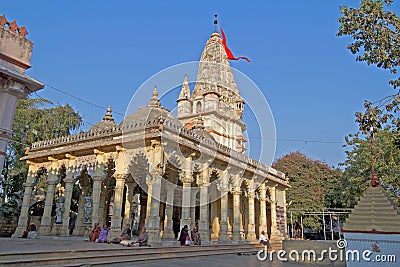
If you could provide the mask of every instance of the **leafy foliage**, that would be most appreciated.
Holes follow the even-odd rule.
[[[348,207],[353,207],[356,203],[358,199],[370,184],[371,176],[371,164],[370,143],[368,139],[362,138],[357,134],[346,137],[347,146],[351,147],[350,151],[346,151],[347,158],[344,164],[345,168],[342,178],[342,197],[344,205]],[[375,161],[375,173],[378,175],[379,181],[389,195],[400,204],[400,150],[398,144],[398,134],[388,129],[385,129],[374,132],[373,153]]]
[[[330,168],[327,164],[319,161],[310,159],[305,155],[299,152],[293,152],[279,159],[274,163],[274,167],[286,174],[292,187],[287,192],[287,203],[292,202],[288,209],[294,210],[295,222],[299,222],[299,216],[306,211],[322,211],[323,208],[341,206],[340,197],[339,185],[341,174],[340,170]],[[320,229],[321,225],[317,216],[306,216],[303,222],[305,226],[316,229]]]
[[[74,130],[78,129],[82,123],[82,117],[67,104],[63,106],[61,105],[51,108],[41,108],[45,105],[52,102],[42,98],[28,98],[19,100],[16,110],[13,125],[13,138],[7,148],[7,154],[3,174],[5,178],[1,185],[6,189],[5,195],[11,196],[15,193],[23,189],[23,183],[26,179],[28,168],[25,162],[20,160],[25,154],[26,149],[34,142],[68,135]]]
[[[357,55],[356,61],[365,62],[369,65],[375,65],[375,66],[389,71],[395,77],[388,82],[396,90],[400,84],[400,78],[398,74],[400,58],[400,18],[390,9],[394,0],[362,0],[360,4],[359,8],[350,8],[344,5],[339,9],[343,16],[339,18],[340,26],[337,36],[349,36],[354,40],[347,47],[352,53]],[[399,110],[400,96],[398,89],[394,94],[386,97],[374,103],[366,101],[364,105],[365,109],[365,113],[359,112],[356,113],[356,120],[359,124],[362,132],[366,133],[371,126],[379,128],[389,120],[400,130],[400,120],[393,115]]]

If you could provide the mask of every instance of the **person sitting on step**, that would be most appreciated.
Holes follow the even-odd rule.
[[[148,237],[147,234],[146,229],[144,226],[141,231],[141,233],[138,238],[137,241],[133,242],[129,244],[128,243],[128,247],[135,247],[139,246],[139,247],[143,246],[147,246],[147,241]]]
[[[125,229],[123,231],[120,236],[117,237],[110,241],[107,241],[107,243],[119,244],[122,240],[130,240],[131,238],[131,233],[130,224],[127,224]]]
[[[89,235],[89,241],[91,242],[95,242],[99,237],[100,231],[101,233],[101,228],[98,223],[95,223],[93,228]]]
[[[27,237],[29,239],[35,239],[37,238],[36,225],[33,223],[31,223],[29,229],[29,231]]]
[[[259,239],[260,243],[266,246],[268,247],[266,248],[271,248],[270,243],[269,245],[269,240],[266,238],[265,233],[266,232],[262,231],[259,237]]]
[[[103,225],[103,230],[102,228],[99,234],[99,236],[95,241],[95,243],[106,243],[107,241],[107,237],[109,230],[106,224]]]

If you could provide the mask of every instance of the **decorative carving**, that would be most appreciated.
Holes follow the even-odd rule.
[[[183,183],[192,183],[194,180],[191,173],[189,174],[188,174],[184,171],[180,170],[178,176],[179,174],[179,180]]]
[[[56,215],[56,219],[55,223],[57,224],[61,224],[62,223],[62,219],[64,211],[65,211],[64,204],[64,197],[62,196],[60,196],[56,205],[56,211],[55,209]]]
[[[13,32],[16,32],[18,28],[18,26],[15,20],[11,21],[13,22],[9,22],[7,23],[9,27],[9,30]]]
[[[28,32],[25,26],[23,26],[19,28],[18,31],[18,32],[20,36],[25,38],[25,37],[28,33]]]
[[[7,20],[4,14],[1,16],[0,17],[0,26],[4,27],[7,22]]]
[[[92,221],[92,200],[91,196],[85,196],[85,205],[84,209],[85,213],[84,218],[84,223],[86,224],[90,224]]]

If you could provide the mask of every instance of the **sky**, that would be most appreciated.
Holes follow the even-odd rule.
[[[345,48],[351,40],[346,37],[337,37],[339,9],[342,5],[356,6],[359,1],[312,0],[266,1],[96,1],[61,1],[45,0],[39,1],[3,0],[0,6],[0,13],[4,13],[8,20],[15,20],[19,26],[25,25],[29,33],[28,38],[34,42],[31,66],[27,73],[47,86],[36,95],[47,98],[56,104],[68,103],[82,115],[85,123],[80,130],[87,130],[104,117],[106,105],[111,105],[114,111],[124,113],[135,91],[150,77],[161,70],[180,63],[199,60],[206,41],[214,30],[213,15],[217,12],[219,21],[227,36],[229,46],[234,54],[247,56],[251,61],[231,61],[231,66],[248,76],[260,89],[266,98],[274,117],[277,138],[275,159],[293,151],[299,151],[314,159],[321,160],[334,167],[345,160],[344,136],[357,132],[354,113],[362,110],[364,100],[376,101],[391,93],[393,89],[388,85],[389,74],[372,66],[355,62],[355,57]],[[59,92],[54,87],[104,108],[104,110]],[[257,136],[250,132],[250,143],[256,142]],[[122,116],[113,113],[117,122],[122,121]],[[250,129],[253,123],[245,121]],[[238,88],[241,92],[247,88]]]

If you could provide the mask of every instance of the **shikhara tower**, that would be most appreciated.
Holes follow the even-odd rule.
[[[214,32],[206,44],[201,56],[196,82],[192,94],[190,90],[188,78],[189,77],[185,76],[179,96],[177,100],[178,104],[178,119],[184,123],[187,128],[193,126],[200,115],[203,118],[206,131],[210,133],[217,142],[226,146],[238,152],[243,153],[246,149],[245,144],[247,141],[243,135],[247,125],[242,121],[242,117],[244,110],[244,101],[241,96],[235,80],[221,39],[218,33]]]

